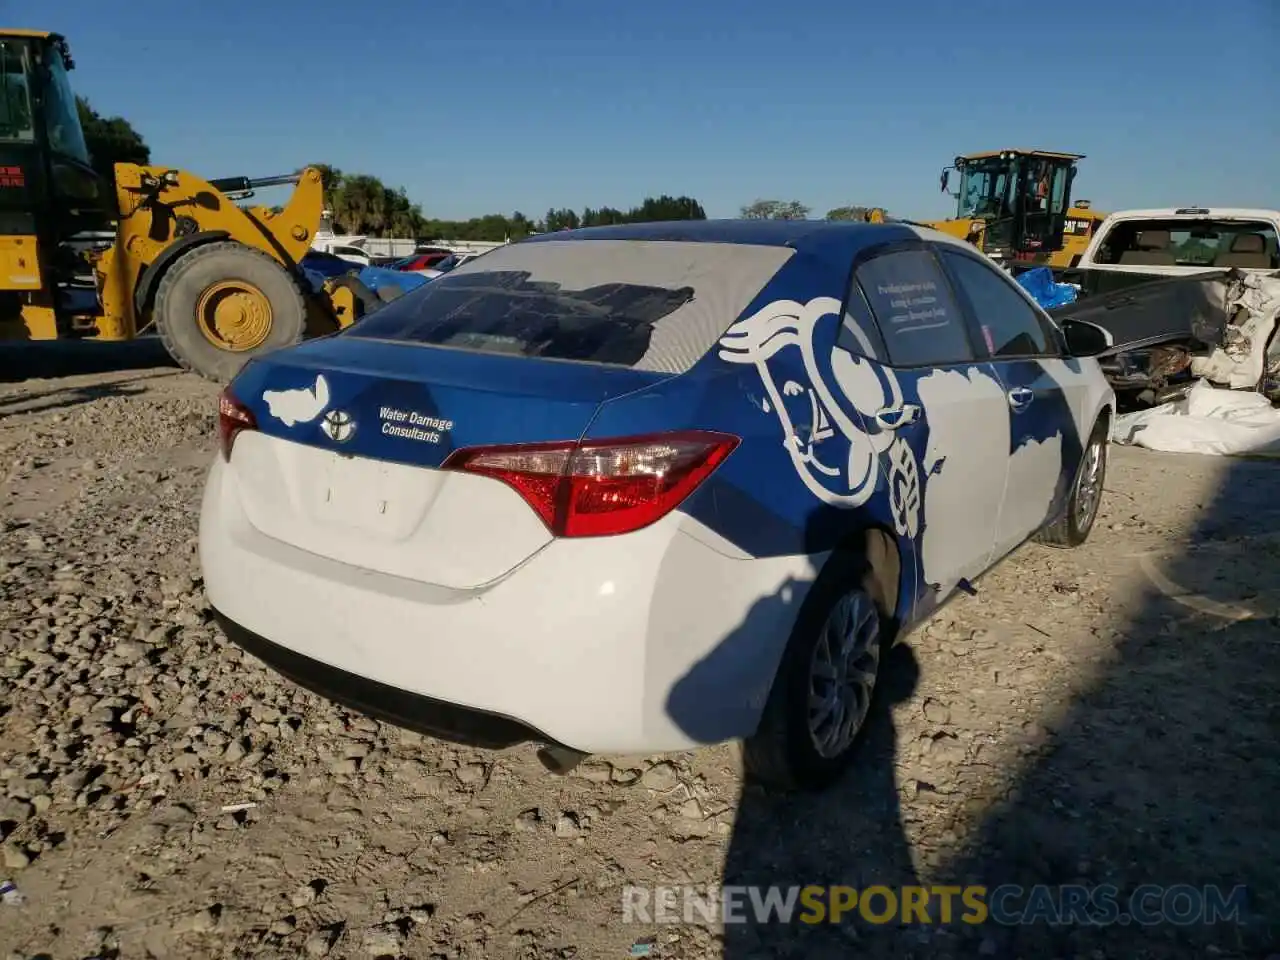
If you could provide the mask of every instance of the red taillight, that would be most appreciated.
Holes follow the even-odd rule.
[[[688,431],[599,441],[485,447],[456,450],[442,467],[487,476],[503,481],[521,494],[556,536],[571,537],[614,535],[638,530],[660,519],[687,498],[739,444],[738,437],[703,431]]]
[[[224,460],[230,461],[232,448],[235,438],[243,430],[257,430],[256,420],[250,410],[246,407],[226,387],[219,396],[218,431],[221,452]]]

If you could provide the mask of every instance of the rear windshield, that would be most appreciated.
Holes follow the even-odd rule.
[[[1185,218],[1163,219],[1145,219],[1117,222],[1103,239],[1095,259],[1098,264],[1204,267],[1280,268],[1280,254],[1275,226],[1269,222],[1233,219],[1193,219]]]
[[[691,367],[715,342],[793,253],[791,248],[678,241],[578,240],[512,244],[475,258],[357,322],[343,335],[460,348],[475,351],[618,365],[659,372],[679,373]]]

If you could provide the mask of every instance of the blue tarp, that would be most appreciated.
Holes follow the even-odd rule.
[[[1070,284],[1058,283],[1053,280],[1052,270],[1047,267],[1038,267],[1022,273],[1014,279],[1046,310],[1074,302],[1077,297],[1077,289]]]
[[[361,269],[356,275],[359,280],[372,290],[376,292],[379,286],[392,284],[397,286],[406,293],[430,281],[431,278],[420,274],[370,266]]]

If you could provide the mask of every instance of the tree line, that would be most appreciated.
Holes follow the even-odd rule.
[[[762,199],[740,208],[740,216],[745,219],[808,219],[812,208],[796,200],[786,201]],[[828,210],[823,219],[837,221],[860,221],[865,219],[875,210],[879,209],[886,216],[888,212],[881,208],[857,205],[845,205]]]
[[[646,198],[638,205],[625,210],[609,206],[584,208],[580,213],[572,208],[552,208],[537,220],[517,210],[509,215],[493,213],[464,220],[451,220],[428,217],[401,187],[390,187],[373,175],[343,171],[329,164],[313,164],[321,173],[326,207],[330,210],[335,233],[463,241],[513,241],[537,233],[584,227],[643,222],[707,219],[704,208],[694,197],[664,195]],[[151,151],[142,136],[121,116],[104,116],[94,110],[87,99],[77,96],[77,106],[94,168],[111,181],[115,162],[150,163]],[[740,208],[740,216],[749,219],[808,219],[812,209],[797,200],[760,199]],[[863,220],[874,208],[849,204],[828,210],[826,220]]]
[[[646,198],[637,206],[624,210],[612,207],[586,208],[579,212],[571,208],[551,208],[541,218],[535,219],[520,211],[507,214],[493,213],[464,220],[449,220],[425,216],[419,205],[410,201],[403,188],[391,188],[372,175],[348,173],[326,164],[313,164],[321,171],[326,207],[330,210],[334,232],[357,235],[407,237],[425,239],[487,241],[519,240],[532,234],[588,226],[669,220],[705,220],[706,214],[700,203],[691,197],[666,195]]]
[[[335,232],[359,235],[408,237],[454,241],[514,241],[536,233],[627,223],[707,219],[704,208],[694,197],[665,195],[646,198],[638,205],[626,210],[607,206],[579,211],[566,207],[549,209],[539,220],[517,211],[509,215],[495,213],[466,220],[448,220],[423,216],[420,206],[410,201],[402,188],[389,188],[374,176],[349,174],[319,163],[325,185],[326,205],[331,211]],[[740,217],[748,219],[808,219],[812,209],[799,201],[759,200],[740,208]],[[853,221],[865,220],[876,207],[849,204],[828,210],[823,219]]]
[[[76,95],[76,106],[94,170],[110,182],[114,184],[114,164],[123,162],[144,165],[150,163],[150,149],[141,136],[128,121],[119,116],[106,117],[94,110],[87,99]]]

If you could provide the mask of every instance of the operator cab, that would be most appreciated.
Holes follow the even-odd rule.
[[[1070,200],[1071,187],[1081,155],[1027,150],[1003,150],[956,157],[953,166],[944,169],[941,176],[942,190],[948,191],[952,169],[961,175],[959,189],[954,195],[957,199],[957,218],[983,221],[983,250],[998,261],[1023,259],[1061,248]]]
[[[109,208],[113,199],[106,183],[93,169],[75,97],[67,74],[75,65],[64,37],[54,33],[8,29],[0,31],[0,171],[0,235],[37,235],[37,224],[50,224],[54,235],[61,236],[101,224],[101,212]],[[91,215],[91,222],[82,222],[83,214]]]

